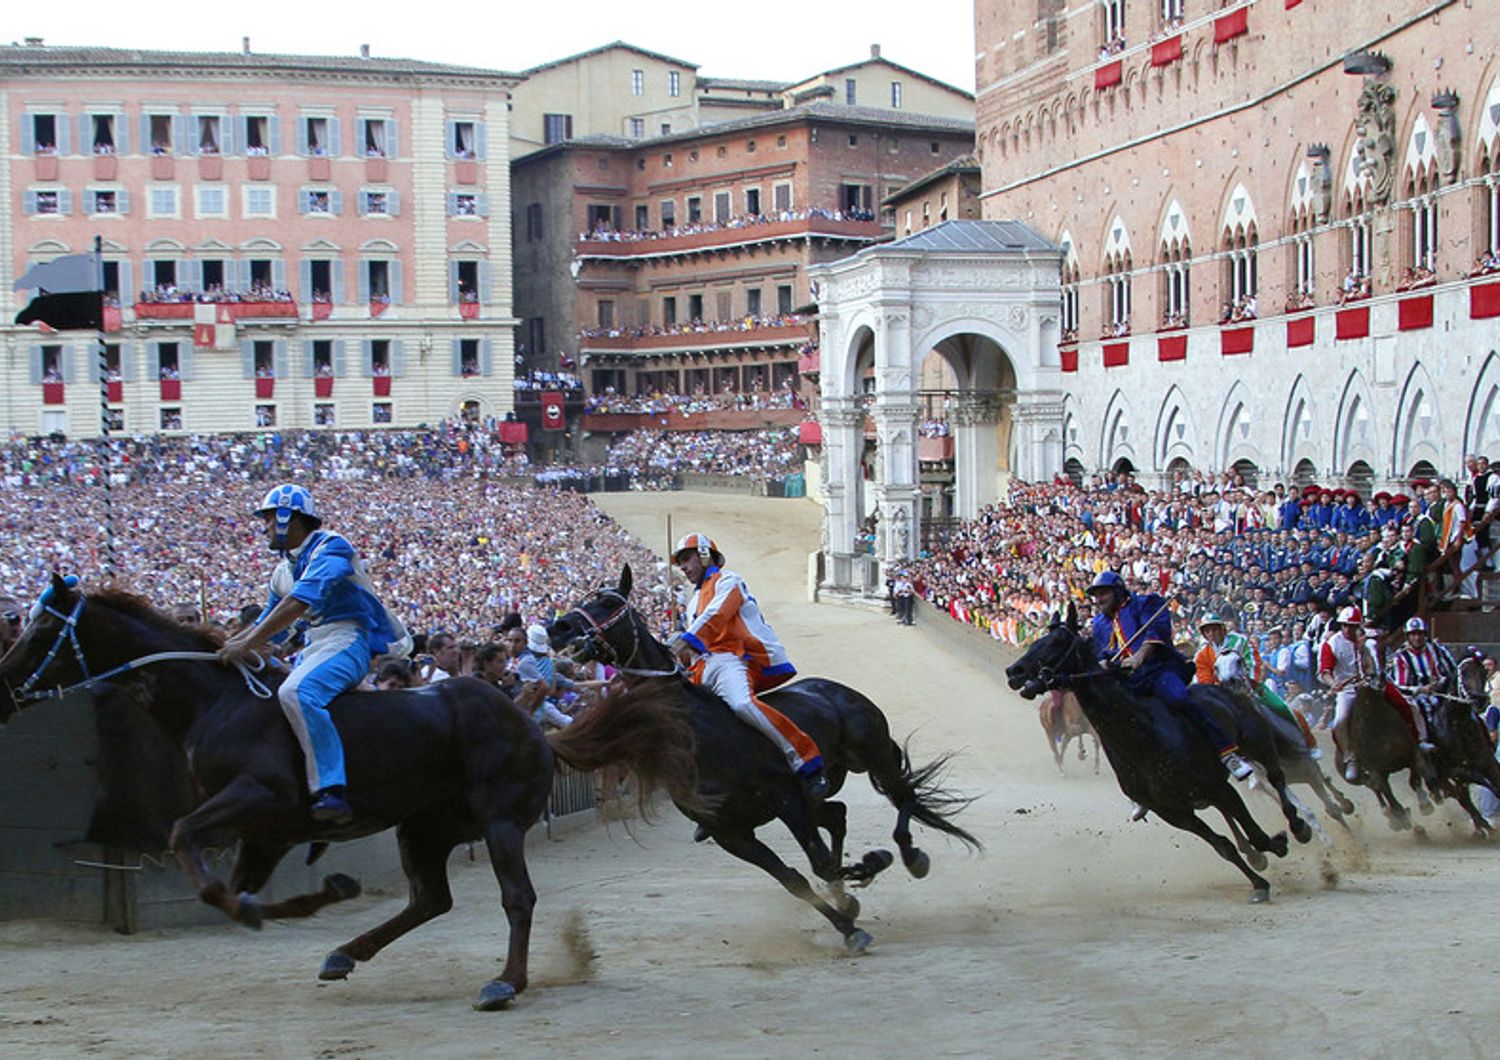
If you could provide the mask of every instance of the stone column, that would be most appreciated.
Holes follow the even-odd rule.
[[[1016,467],[1011,470],[1026,481],[1046,481],[1061,473],[1063,465],[1063,394],[1056,392],[1031,392],[1018,401],[1013,410],[1015,439]]]
[[[1000,468],[1000,428],[1004,404],[1003,392],[994,390],[982,391],[967,391],[960,395],[953,411],[955,464],[955,516],[964,519],[976,518],[981,507],[996,500],[997,494],[997,475]]]
[[[849,397],[823,397],[817,416],[822,430],[822,443],[824,508],[822,545],[827,561],[827,581],[833,588],[852,588],[851,565],[860,518],[858,507],[865,412],[856,399]]]

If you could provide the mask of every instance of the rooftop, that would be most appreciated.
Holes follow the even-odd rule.
[[[1021,251],[1051,251],[1060,252],[1060,248],[1020,221],[949,220],[904,238],[878,246],[870,250],[906,250],[927,253],[1001,253]]]
[[[223,74],[236,72],[295,73],[341,73],[382,76],[391,78],[456,77],[511,82],[519,81],[522,75],[491,69],[452,65],[405,58],[257,53],[250,51],[214,52],[161,51],[90,46],[8,45],[0,45],[0,74],[13,77],[32,72],[51,73],[58,68],[97,68],[118,71],[153,71],[166,67],[178,72]]]

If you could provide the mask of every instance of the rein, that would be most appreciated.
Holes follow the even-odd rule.
[[[671,677],[683,674],[682,667],[675,662],[671,670],[648,669],[630,666],[641,650],[641,639],[637,622],[627,622],[631,636],[630,652],[622,659],[619,652],[605,634],[623,619],[634,614],[634,610],[624,595],[612,589],[601,589],[596,591],[590,599],[597,600],[612,598],[620,603],[604,620],[598,620],[580,605],[563,617],[579,616],[590,631],[584,640],[584,645],[601,661],[614,666],[619,673],[635,677]]]
[[[172,661],[218,661],[217,653],[201,651],[175,651],[155,653],[137,658],[97,674],[92,674],[77,633],[77,625],[86,599],[81,596],[69,614],[64,614],[48,604],[43,606],[42,613],[50,614],[63,622],[51,647],[38,666],[12,695],[18,705],[50,699],[59,699],[73,692],[89,688],[112,678],[156,663]],[[83,681],[64,687],[38,690],[34,687],[65,645],[70,645],[84,677]],[[251,694],[262,699],[271,699],[272,691],[256,674],[265,669],[265,661],[257,655],[253,665],[241,660],[234,662]]]

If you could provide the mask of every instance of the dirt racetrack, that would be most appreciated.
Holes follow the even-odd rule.
[[[507,1012],[480,1015],[468,1007],[481,983],[498,972],[505,938],[497,887],[484,863],[455,866],[455,912],[411,934],[343,983],[319,984],[314,977],[325,952],[394,912],[404,895],[369,895],[306,921],[270,925],[258,934],[229,926],[123,937],[36,921],[0,924],[0,1055],[7,1057],[122,1056],[545,1056],[613,1057],[910,1056],[1492,1056],[1499,1027],[1494,986],[1500,965],[1494,905],[1500,850],[1472,839],[1454,809],[1423,819],[1429,839],[1391,832],[1362,789],[1353,839],[1303,846],[1271,865],[1272,904],[1249,907],[1247,882],[1202,843],[1153,820],[1133,825],[1107,766],[1098,778],[1074,758],[1061,778],[1046,751],[1034,707],[1005,690],[998,673],[954,649],[948,622],[923,611],[914,630],[875,613],[807,603],[806,554],[818,545],[817,509],[808,502],[662,494],[602,496],[603,507],[658,549],[669,508],[677,531],[708,530],[755,590],[802,671],[848,681],[873,696],[920,760],[956,748],[951,782],[980,799],[960,819],[989,849],[980,857],[918,828],[934,867],[928,880],[912,881],[898,865],[860,895],[875,943],[864,957],[846,957],[836,931],[760,872],[691,839],[691,826],[668,807],[654,825],[588,825],[554,842],[534,833],[530,860],[539,897],[530,990]],[[889,843],[894,814],[860,776],[846,785],[852,854]],[[1252,803],[1263,824],[1279,827],[1267,801]],[[782,832],[764,830],[789,860],[795,857]]]

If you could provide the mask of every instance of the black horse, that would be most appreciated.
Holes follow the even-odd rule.
[[[1347,766],[1342,749],[1347,748],[1358,764],[1357,782],[1373,791],[1393,830],[1411,829],[1411,812],[1399,801],[1390,785],[1390,776],[1403,771],[1408,771],[1410,785],[1424,813],[1432,813],[1432,806],[1423,788],[1426,783],[1440,799],[1446,792],[1434,777],[1426,776],[1418,752],[1417,740],[1407,722],[1386,698],[1379,679],[1374,683],[1365,680],[1357,686],[1355,700],[1344,723],[1342,747],[1336,759],[1336,766],[1342,774]]]
[[[794,895],[812,905],[840,931],[850,952],[862,952],[873,939],[855,923],[860,903],[842,890],[846,881],[863,887],[895,860],[887,850],[869,851],[858,864],[843,865],[846,806],[832,799],[810,800],[774,745],[735,718],[721,698],[684,678],[669,650],[654,637],[629,600],[633,576],[626,565],[617,586],[598,590],[551,626],[552,646],[579,661],[596,660],[615,665],[625,680],[554,739],[559,752],[586,738],[594,718],[649,702],[667,707],[689,721],[694,735],[699,798],[696,803],[672,794],[678,808],[728,852],[766,871]],[[948,819],[970,801],[945,789],[940,781],[948,755],[914,769],[905,750],[892,740],[886,718],[875,704],[854,689],[830,680],[804,679],[764,695],[765,701],[794,721],[818,744],[833,794],[850,772],[868,772],[874,789],[887,797],[899,812],[894,837],[905,865],[914,878],[928,875],[930,858],[913,843],[909,822],[916,820],[979,849],[979,841]],[[806,854],[816,875],[830,886],[831,903],[820,898],[804,876],[786,864],[754,835],[757,827],[780,818]]]
[[[1472,803],[1469,789],[1471,785],[1484,786],[1500,798],[1500,761],[1496,760],[1494,747],[1477,712],[1488,705],[1487,676],[1480,662],[1467,655],[1459,664],[1456,680],[1458,694],[1441,694],[1431,717],[1430,734],[1436,748],[1432,756],[1434,768],[1443,787],[1469,814],[1477,837],[1488,837],[1492,831],[1489,823]]]
[[[1207,739],[1192,721],[1181,717],[1156,700],[1131,697],[1115,672],[1100,667],[1092,642],[1080,631],[1076,608],[1070,605],[1065,621],[1060,620],[1006,671],[1010,686],[1029,699],[1055,688],[1072,688],[1099,737],[1124,794],[1169,824],[1202,838],[1253,883],[1252,902],[1267,901],[1271,885],[1241,857],[1235,843],[1210,829],[1197,815],[1197,811],[1212,806],[1221,813],[1237,837],[1243,837],[1256,852],[1285,856],[1289,846],[1285,832],[1269,837],[1251,815]],[[1211,687],[1195,686],[1193,693],[1199,703],[1211,709],[1219,723],[1237,735],[1241,752],[1262,766],[1296,838],[1305,843],[1313,833],[1285,792],[1285,781],[1271,734],[1255,715],[1240,713],[1226,695]]]
[[[511,931],[505,967],[481,989],[476,1008],[500,1009],[526,988],[528,944],[535,896],[524,859],[524,833],[543,813],[554,775],[554,754],[534,722],[493,686],[464,677],[414,691],[344,694],[329,707],[344,744],[354,822],[340,829],[315,823],[310,816],[303,756],[271,688],[214,661],[217,637],[179,625],[136,596],[114,591],[84,595],[54,576],[44,609],[0,662],[0,679],[10,694],[0,701],[0,723],[29,703],[54,695],[32,689],[73,684],[103,695],[133,695],[185,754],[203,802],[173,826],[170,844],[202,900],[247,927],[260,928],[265,919],[302,917],[359,893],[359,885],[347,876],[329,876],[321,891],[264,905],[254,897],[294,844],[354,839],[395,827],[409,890],[408,906],[393,918],[330,952],[318,978],[341,979],[397,938],[452,907],[446,864],[457,843],[485,841]],[[596,748],[611,758],[628,760],[648,778],[682,790],[691,778],[690,731],[673,713],[648,706],[603,720],[595,731]],[[207,835],[235,835],[241,843],[228,886],[214,876],[201,851]],[[131,664],[158,652],[171,656],[134,670]],[[560,756],[582,769],[595,764]]]

